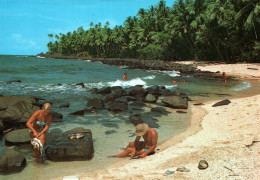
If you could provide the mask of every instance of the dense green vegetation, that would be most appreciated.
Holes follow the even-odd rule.
[[[147,9],[140,9],[136,16],[127,18],[124,22],[122,26],[109,27],[109,21],[103,27],[101,23],[95,24],[91,23],[89,29],[85,30],[80,26],[77,31],[56,35],[48,34],[52,39],[48,44],[49,54],[58,54],[66,56],[72,55],[77,56],[93,57],[112,58],[130,58],[151,59],[174,60],[197,59],[201,60],[234,62],[239,61],[255,62],[259,61],[260,55],[260,4],[259,0],[176,0],[172,7],[167,7],[165,1],[161,0],[158,4]]]

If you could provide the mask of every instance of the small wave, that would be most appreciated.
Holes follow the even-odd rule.
[[[176,85],[165,85],[165,88],[170,89],[172,89],[178,86]]]
[[[86,60],[87,62],[91,62],[91,60]]]
[[[119,66],[119,68],[124,69],[128,68],[129,67],[125,65],[123,66]]]
[[[117,86],[128,87],[137,85],[141,85],[146,86],[146,82],[141,79],[142,78],[138,78],[130,80],[126,81],[118,80],[111,82],[106,83],[110,86]]]
[[[180,72],[176,71],[160,71],[172,77],[180,76]]]
[[[244,82],[246,81],[242,82],[243,83],[233,87],[232,90],[236,91],[240,91],[251,87],[251,84],[248,82]]]
[[[35,56],[38,58],[44,58],[46,57],[39,56]]]
[[[155,77],[155,75],[151,75],[151,76],[144,77],[143,79],[154,79]]]

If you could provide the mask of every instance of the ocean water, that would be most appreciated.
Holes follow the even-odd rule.
[[[68,114],[86,107],[87,99],[92,96],[89,91],[93,88],[100,88],[108,86],[117,86],[128,87],[136,85],[143,85],[145,88],[153,85],[162,85],[168,88],[182,93],[186,93],[191,99],[195,100],[215,98],[222,94],[230,94],[250,87],[250,82],[234,81],[230,81],[224,85],[220,80],[208,80],[195,78],[192,76],[181,76],[179,72],[171,71],[161,71],[129,70],[126,66],[118,67],[105,65],[99,62],[92,62],[88,60],[63,60],[42,58],[23,56],[0,56],[0,94],[5,96],[12,95],[20,95],[36,97],[46,99],[54,103],[52,110],[63,114],[63,122],[59,123],[52,123],[49,132],[57,129],[64,131],[77,127],[83,127],[92,130],[93,136],[95,153],[93,159],[89,161],[61,162],[53,162],[46,160],[47,164],[43,165],[35,164],[31,156],[31,145],[25,145],[14,148],[25,156],[27,160],[27,166],[22,172],[9,175],[0,175],[0,178],[11,179],[18,179],[22,176],[25,179],[49,179],[92,171],[98,169],[107,167],[119,159],[110,159],[106,156],[121,152],[121,148],[125,147],[129,141],[134,141],[134,127],[129,123],[128,114],[124,113],[115,114],[104,110],[97,113],[87,114],[83,116],[73,116]],[[167,115],[162,116],[148,117],[150,126],[157,130],[159,134],[159,143],[161,143],[174,135],[186,130],[190,123],[191,112],[188,108],[184,113],[180,114],[173,110]],[[140,112],[143,116],[147,116],[151,109],[151,105],[149,105]],[[6,149],[4,137],[0,143],[0,156]],[[178,83],[186,79],[187,84],[171,84],[174,78]],[[60,104],[70,103],[70,108],[58,108]],[[125,82],[122,81],[122,77],[125,71],[129,80]],[[15,81],[20,79],[22,83],[6,83],[9,81]],[[85,88],[75,85],[78,83],[84,83]]]

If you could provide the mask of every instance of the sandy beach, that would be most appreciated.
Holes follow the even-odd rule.
[[[260,179],[260,94],[249,97],[230,99],[231,103],[223,106],[213,107],[211,106],[218,101],[204,103],[202,106],[194,106],[192,102],[189,103],[192,111],[191,126],[184,132],[170,139],[157,147],[156,154],[147,157],[143,159],[129,160],[129,158],[125,158],[118,163],[113,165],[107,169],[94,172],[77,175],[80,179],[206,179]],[[242,78],[259,78],[259,64],[239,64],[237,65],[213,65],[198,67],[202,70],[216,71],[225,72],[229,75],[236,75]],[[198,169],[198,164],[200,160],[206,160],[209,165],[207,169],[203,170]],[[188,172],[179,172],[175,170],[182,165],[191,171]],[[175,171],[171,174],[164,174],[168,170]],[[248,67],[257,69],[248,69]],[[62,177],[56,179],[62,179]]]

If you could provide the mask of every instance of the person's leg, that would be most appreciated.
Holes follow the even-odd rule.
[[[126,147],[122,153],[115,155],[109,156],[112,157],[125,157],[129,155],[130,153],[134,151],[134,142],[130,142],[127,147]]]
[[[42,147],[42,149],[45,144],[45,139],[46,135],[44,134],[43,134],[39,137],[37,138],[41,141]],[[39,163],[43,163],[44,162],[43,155],[38,148],[39,158]]]

